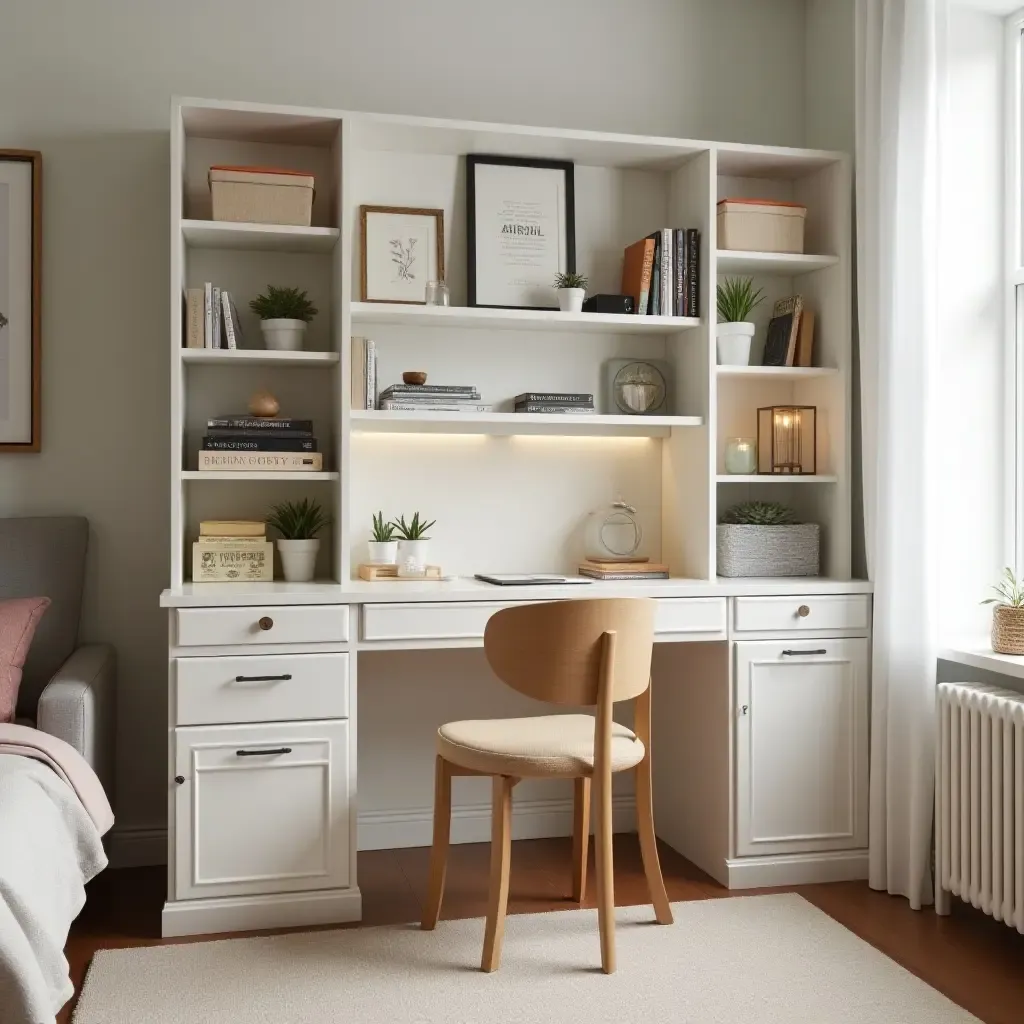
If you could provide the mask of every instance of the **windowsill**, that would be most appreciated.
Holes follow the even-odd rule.
[[[938,655],[939,659],[1024,680],[1024,656],[1003,655],[993,652],[988,641],[980,641],[976,644],[970,643],[940,650]]]

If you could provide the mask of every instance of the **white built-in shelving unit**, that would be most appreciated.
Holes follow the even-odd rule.
[[[850,164],[840,153],[199,100],[180,100],[173,107],[171,202],[171,586],[178,589],[190,578],[190,547],[201,519],[262,517],[273,502],[308,495],[323,501],[334,519],[329,542],[322,545],[317,576],[331,585],[351,580],[362,557],[373,511],[435,518],[433,558],[449,572],[570,570],[582,555],[583,524],[589,510],[621,497],[637,506],[645,531],[644,553],[668,562],[675,577],[715,579],[715,522],[724,506],[752,496],[783,500],[823,527],[823,573],[842,579],[850,574]],[[662,226],[696,227],[702,231],[699,319],[466,308],[465,161],[470,152],[574,160],[577,268],[588,274],[593,292],[619,292],[623,248]],[[446,309],[360,302],[359,207],[366,204],[444,209],[445,268],[454,306]],[[196,456],[207,417],[245,411],[250,393],[272,390],[286,414],[313,420],[326,460],[322,474],[199,473]],[[714,289],[720,275],[750,274],[767,295],[756,315],[761,340],[775,299],[797,292],[816,313],[816,364],[812,368],[716,367]],[[309,170],[317,177],[312,228],[212,222],[207,171],[216,162]],[[585,391],[603,398],[603,365],[615,357],[654,358],[671,363],[675,377],[671,415],[647,417],[518,415],[511,400],[525,390]],[[755,435],[757,406],[794,402],[818,407],[818,478],[728,477],[722,455],[727,437]],[[432,383],[474,384],[496,411],[478,415],[401,413],[351,409],[351,335],[376,340],[381,387],[399,380],[404,370],[426,370]],[[715,205],[727,195],[799,200],[807,206],[806,255],[719,251],[716,244]],[[232,291],[241,313],[246,347],[234,352],[182,348],[181,292],[206,280]],[[270,283],[305,287],[321,311],[307,332],[307,352],[266,352],[247,302]]]

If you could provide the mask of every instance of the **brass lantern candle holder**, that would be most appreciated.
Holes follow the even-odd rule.
[[[816,475],[816,438],[817,425],[816,406],[780,406],[762,407],[757,410],[757,443],[758,473],[776,475]]]

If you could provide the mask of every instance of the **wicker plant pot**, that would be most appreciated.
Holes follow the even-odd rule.
[[[717,529],[717,572],[719,576],[736,577],[813,576],[819,575],[819,526],[815,524],[781,525],[752,525],[718,524]]]
[[[1005,605],[995,605],[993,615],[991,640],[993,652],[1012,655],[1024,655],[1024,607],[1013,607]]]

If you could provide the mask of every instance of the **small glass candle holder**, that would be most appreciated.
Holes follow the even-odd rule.
[[[435,281],[429,281],[426,286],[425,302],[429,306],[444,306],[446,307],[450,305],[450,295],[448,287],[442,279]]]
[[[756,441],[751,438],[736,437],[727,439],[725,450],[725,469],[728,474],[749,475],[756,473],[757,469],[757,456]]]

